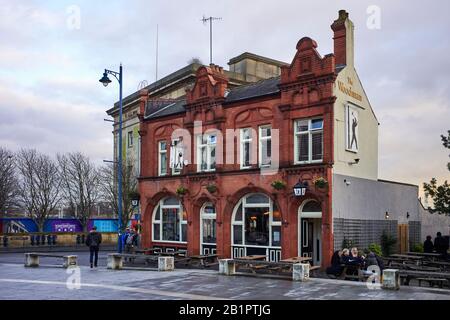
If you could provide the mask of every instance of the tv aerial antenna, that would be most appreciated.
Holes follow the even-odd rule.
[[[143,89],[148,86],[148,81],[146,80],[142,80],[144,81],[140,81],[137,88],[138,91],[142,89]]]
[[[203,15],[203,19],[201,20],[205,26],[209,21],[210,27],[210,64],[214,63],[213,62],[213,21],[219,20],[223,20],[222,19],[221,17],[213,17],[211,16],[208,18]]]

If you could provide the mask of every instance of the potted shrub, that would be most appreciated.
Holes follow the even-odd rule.
[[[286,183],[284,181],[278,180],[276,180],[272,182],[271,185],[274,189],[278,190],[282,190],[286,187]]]
[[[216,192],[217,190],[217,186],[213,184],[210,184],[206,186],[207,191],[212,194]]]
[[[323,189],[327,187],[328,186],[328,182],[325,178],[321,177],[314,179],[313,184],[314,182],[315,187],[319,189]]]
[[[380,245],[376,243],[373,243],[369,245],[368,250],[376,254],[376,255],[381,257],[382,255],[382,249]]]
[[[394,248],[397,242],[397,239],[386,232],[384,230],[381,236],[381,246],[383,254],[383,256],[387,257],[391,255],[394,251],[395,250]]]
[[[176,191],[176,192],[179,196],[183,196],[188,192],[187,188],[186,188],[183,186],[179,186]]]

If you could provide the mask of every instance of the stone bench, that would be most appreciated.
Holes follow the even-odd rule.
[[[123,269],[123,265],[124,259],[132,259],[133,261],[137,259],[142,259],[147,263],[151,261],[158,261],[158,271],[174,271],[174,257],[168,257],[154,256],[138,254],[123,254],[113,253],[108,255],[108,259],[107,268],[114,270],[119,270]]]
[[[265,269],[272,270],[280,270],[284,268],[292,269],[292,281],[305,281],[309,280],[310,271],[311,267],[310,264],[306,264],[296,263],[296,264],[276,262],[264,261],[253,261],[234,259],[219,259],[219,274],[230,276],[235,275],[237,266],[242,265],[251,265],[252,271],[257,270]]]
[[[68,268],[72,266],[77,266],[77,256],[75,255],[60,255],[41,253],[25,253],[25,267],[39,267],[40,257],[56,258],[63,259],[63,268]]]

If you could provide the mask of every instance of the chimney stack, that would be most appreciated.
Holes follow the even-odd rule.
[[[353,22],[349,18],[349,14],[344,10],[340,10],[338,19],[334,21],[331,27],[334,32],[334,51],[336,66],[354,66],[354,26]]]

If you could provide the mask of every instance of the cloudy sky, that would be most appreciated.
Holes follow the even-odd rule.
[[[441,180],[450,178],[446,167],[448,152],[442,146],[439,136],[450,128],[449,58],[450,2],[446,1],[387,1],[382,0],[312,1],[290,0],[266,1],[159,1],[139,0],[117,1],[76,1],[0,0],[0,145],[15,150],[24,147],[33,147],[50,154],[60,152],[81,150],[97,161],[111,158],[112,150],[111,125],[102,121],[106,116],[105,112],[117,99],[118,87],[103,88],[98,82],[104,68],[117,69],[120,62],[124,64],[125,72],[124,95],[134,93],[142,80],[155,81],[155,52],[156,24],[160,31],[160,54],[159,75],[164,76],[186,65],[189,58],[198,57],[205,62],[209,61],[209,29],[199,21],[204,14],[223,18],[215,26],[215,63],[226,67],[230,58],[247,51],[288,62],[293,58],[297,41],[305,35],[317,40],[322,55],[332,52],[332,33],[330,26],[339,9],[347,9],[355,25],[356,52],[355,64],[380,123],[379,156],[380,178],[420,184],[434,176]],[[381,11],[380,29],[367,28],[367,22],[370,16],[366,11],[370,5],[376,5]],[[79,25],[75,18],[79,10],[80,16]]]

